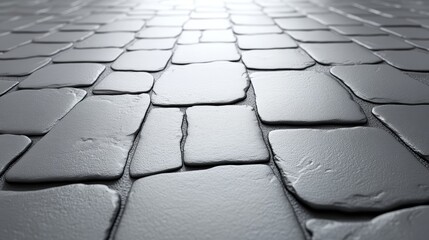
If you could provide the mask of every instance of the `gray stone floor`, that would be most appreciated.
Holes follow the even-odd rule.
[[[0,9],[0,239],[350,239],[427,239],[429,214],[429,128],[429,2],[357,0],[353,1],[267,0],[183,0],[179,1],[109,0],[31,0],[15,1],[1,0]]]

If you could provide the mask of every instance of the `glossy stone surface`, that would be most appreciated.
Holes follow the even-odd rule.
[[[233,30],[205,30],[207,31],[203,31],[200,40],[200,42],[204,43],[205,42],[235,42],[236,40],[236,38],[232,31]]]
[[[415,50],[399,51],[384,51],[376,52],[375,54],[392,66],[402,70],[409,71],[429,71],[429,54],[426,52],[414,49]]]
[[[242,51],[242,59],[247,68],[251,69],[266,70],[275,70],[300,69],[304,69],[311,66],[315,64],[315,61],[311,58],[303,51],[299,49],[275,49],[271,50],[260,50]]]
[[[429,206],[418,206],[414,207],[398,210],[382,214],[369,221],[347,222],[334,221],[330,220],[314,219],[308,220],[306,226],[313,235],[312,240],[320,240],[329,239],[333,240],[356,239],[368,239],[391,240],[400,240],[405,239],[424,240],[429,233],[427,226],[427,222],[429,221]]]
[[[328,29],[328,27],[312,19],[308,18],[282,18],[278,19],[275,19],[275,21],[279,27],[285,30],[324,30]]]
[[[62,89],[25,90],[12,92],[1,97],[0,100],[0,133],[35,135],[45,134],[79,102],[85,97],[86,93],[84,90],[68,88],[64,88]]]
[[[209,165],[233,163],[247,163],[266,162],[269,158],[269,154],[262,137],[255,111],[251,107],[245,106],[198,106],[186,109],[186,114],[188,125],[188,135],[186,139],[184,150],[184,160],[186,165]]]
[[[119,57],[112,65],[112,69],[116,70],[129,71],[148,71],[150,72],[155,71],[159,71],[163,70],[166,66],[171,57],[172,53],[171,51],[165,51],[161,50],[151,51],[142,50],[138,51],[126,52]]]
[[[183,28],[185,30],[206,30],[210,29],[212,30],[219,29],[226,29],[230,28],[230,22],[226,19],[192,19],[185,23],[185,24]]]
[[[399,38],[390,36],[360,36],[358,37],[354,37],[352,38],[355,42],[364,47],[371,50],[405,50],[414,48],[413,46],[407,43],[403,40]]]
[[[50,188],[42,190],[21,192],[15,191],[2,191],[0,194],[0,223],[3,229],[0,233],[0,238],[21,240],[28,239],[42,240],[51,239],[61,239],[67,236],[67,239],[106,239],[107,237],[115,216],[119,209],[120,203],[119,195],[114,191],[102,185],[89,185],[77,184],[60,187]]]
[[[151,110],[146,120],[140,135],[140,139],[133,157],[130,168],[130,175],[136,178],[177,169],[182,166],[182,155],[180,145],[182,138],[182,124],[184,113],[177,108],[156,108]]]
[[[237,50],[234,43],[199,43],[201,44],[179,45],[178,46],[175,51],[172,59],[172,63],[177,64],[202,63],[206,62],[221,61],[237,61],[240,59],[240,55]]]
[[[3,173],[12,162],[13,160],[17,159],[20,155],[26,151],[31,144],[32,140],[27,137],[22,135],[17,135],[1,134],[0,137],[0,174],[4,174]]]
[[[270,132],[269,140],[274,153],[275,161],[289,189],[300,199],[313,208],[346,211],[350,212],[369,211],[383,211],[405,205],[421,203],[427,201],[429,194],[429,187],[428,170],[403,146],[388,133],[380,129],[359,127],[328,130],[302,129],[292,130],[278,130]]]
[[[73,45],[68,43],[52,44],[43,44],[31,43],[26,45],[19,47],[0,55],[0,59],[18,59],[34,57],[48,57],[54,55],[71,47]]]
[[[429,30],[419,27],[393,27],[389,28],[383,28],[382,30],[400,37],[410,39],[429,39]]]
[[[118,48],[100,48],[98,49],[71,49],[64,52],[55,57],[53,61],[55,63],[64,63],[85,62],[91,62],[98,63],[111,62],[118,58],[123,52],[123,50]]]
[[[249,166],[225,166],[213,168],[207,170],[157,175],[141,179],[134,183],[124,214],[115,239],[187,239],[191,237],[197,239],[290,239],[303,240],[304,236],[298,224],[292,209],[285,196],[280,183],[267,165],[251,165]],[[206,219],[201,222],[197,219]],[[171,201],[170,197],[175,200]]]
[[[377,28],[369,26],[331,26],[330,28],[335,31],[343,35],[350,36],[370,36],[387,35],[387,33]]]
[[[74,32],[57,32],[42,36],[35,39],[35,42],[48,43],[62,43],[75,42],[80,41],[86,38],[87,38],[93,34],[93,32],[88,31],[76,32],[78,31]]]
[[[355,64],[376,63],[381,62],[381,59],[376,56],[369,51],[362,47],[356,44],[352,43],[337,43],[315,44],[310,44],[306,43],[299,46],[304,49],[308,54],[318,62],[322,64],[329,65],[333,64],[336,65],[348,65]]]
[[[13,49],[17,47],[31,42],[34,38],[42,36],[41,34],[6,34],[0,36],[0,51],[8,51]]]
[[[294,40],[285,34],[265,34],[263,35],[240,35],[236,38],[238,38],[238,47],[245,50],[258,49],[266,49],[297,48],[298,46]]]
[[[331,69],[331,73],[338,78],[352,90],[354,94],[363,99],[375,103],[391,103],[414,104],[418,104],[429,103],[429,86],[411,78],[407,75],[396,69],[387,65],[362,65],[358,66],[336,66]]]
[[[259,116],[264,123],[277,124],[296,124],[300,125],[319,124],[357,124],[366,122],[366,118],[358,104],[353,101],[349,93],[343,88],[333,79],[322,73],[294,71],[284,71],[282,72],[266,72],[254,73],[250,75],[253,87],[255,88],[256,101]]]
[[[166,38],[162,39],[141,39],[134,42],[131,46],[127,47],[128,50],[168,50],[173,48],[175,44],[176,40],[177,39],[171,38]]]
[[[95,94],[125,94],[129,93],[131,94],[147,92],[152,88],[153,82],[153,77],[151,74],[143,72],[113,72],[106,77],[99,83],[94,87],[93,92]]]
[[[148,28],[145,28],[137,34],[137,38],[170,38],[177,37],[182,31],[183,30],[179,27],[152,27]]]
[[[144,25],[145,22],[140,20],[119,20],[102,26],[95,31],[98,32],[105,33],[110,32],[136,32],[140,30]]]
[[[0,76],[24,76],[28,75],[50,63],[51,59],[49,58],[30,58],[30,59],[8,60],[4,60],[0,61]]]
[[[337,25],[345,26],[362,25],[362,23],[342,15],[335,13],[323,13],[321,14],[313,14],[309,15],[309,18],[313,19],[325,25],[332,26],[330,25],[339,26]]]
[[[150,102],[149,96],[145,94],[140,95],[98,96],[88,98],[79,104],[33,147],[5,174],[8,182],[53,182],[66,181],[71,182],[91,180],[109,180],[119,178],[122,174],[128,154],[138,130],[142,122]]]
[[[429,140],[426,129],[429,129],[429,105],[419,105],[415,106],[399,105],[386,105],[373,108],[373,114],[400,137],[403,141],[415,151],[429,161]]]
[[[351,40],[336,33],[332,31],[289,31],[286,33],[296,40],[301,42],[310,43],[336,43],[347,42],[351,42]]]
[[[214,62],[212,63],[193,64],[182,66],[170,66],[156,82],[154,88],[152,98],[152,102],[157,105],[166,105],[164,106],[179,105],[210,104],[225,104],[232,103],[245,98],[247,89],[249,85],[245,68],[241,63],[221,62]],[[223,68],[223,72],[218,70]]]
[[[89,86],[95,82],[105,69],[106,67],[100,64],[88,63],[77,63],[75,64],[56,64],[50,65],[35,72],[23,81],[19,83],[19,88],[32,88],[34,89],[45,88],[78,87]]]
[[[254,26],[238,25],[234,25],[233,28],[234,33],[244,35],[261,34],[278,33],[282,33],[282,29],[275,25],[269,26]]]
[[[10,90],[18,84],[18,82],[16,81],[1,81],[0,79],[0,96],[4,94]]]
[[[93,35],[86,39],[75,44],[74,48],[81,48],[79,49],[86,48],[118,48],[123,47],[129,43],[133,40],[134,40],[134,33],[99,33]]]

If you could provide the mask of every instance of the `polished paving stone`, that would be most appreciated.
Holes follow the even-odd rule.
[[[0,80],[0,96],[6,93],[17,85],[20,82],[14,81],[4,81]]]
[[[426,28],[414,27],[393,27],[389,28],[383,28],[381,29],[396,36],[408,39],[429,39],[429,30],[425,29]]]
[[[119,32],[136,32],[140,30],[144,26],[145,22],[141,20],[119,20],[114,22],[101,26],[101,27],[96,29],[96,32],[102,33]]]
[[[172,63],[177,64],[202,63],[217,61],[238,61],[241,57],[237,50],[235,44],[231,43],[199,43],[201,44],[179,45],[178,46],[173,54]]]
[[[333,79],[325,74],[307,71],[284,71],[280,72],[264,72],[254,73],[250,75],[253,87],[255,89],[256,101],[259,116],[264,123],[275,124],[289,124],[300,125],[323,124],[358,124],[366,122],[366,117],[358,104],[353,101],[349,93]]]
[[[78,103],[85,97],[86,91],[78,89],[66,88],[61,89],[24,90],[8,93],[0,98],[0,133],[20,134],[31,135],[41,135],[46,133]]]
[[[176,40],[175,38],[164,38],[162,39],[141,39],[134,42],[131,46],[127,47],[127,50],[133,51],[136,50],[169,50],[173,48],[175,44]]]
[[[356,37],[352,37],[353,41],[362,46],[368,49],[376,51],[377,50],[406,50],[414,48],[413,46],[407,43],[403,40],[399,38],[390,36],[360,36]]]
[[[329,210],[337,210],[350,212],[371,211],[383,211],[405,205],[427,202],[429,194],[429,187],[428,170],[403,146],[393,137],[382,129],[358,127],[328,130],[304,129],[271,131],[269,135],[269,140],[275,155],[275,161],[290,190],[300,199],[313,208]]]
[[[172,53],[171,51],[159,50],[151,51],[142,50],[138,51],[126,52],[119,57],[112,65],[112,69],[116,70],[129,71],[148,71],[150,72],[163,70],[166,66],[171,57]]]
[[[393,131],[408,145],[415,151],[429,161],[429,140],[426,129],[429,129],[429,105],[418,105],[414,106],[402,105],[385,105],[373,108],[373,114],[388,127]]]
[[[72,64],[56,64],[50,65],[35,72],[23,81],[19,83],[19,88],[30,88],[34,89],[49,88],[74,87],[78,87],[91,86],[105,70],[105,66],[100,64],[90,63],[74,63]]]
[[[125,46],[133,40],[134,40],[134,33],[99,33],[93,35],[86,39],[75,44],[74,47],[79,49],[92,48],[120,48]]]
[[[184,24],[183,29],[186,30],[214,30],[219,29],[217,30],[223,29],[227,29],[231,27],[231,26],[230,22],[226,19],[192,19],[188,21],[188,22]]]
[[[414,79],[394,68],[387,65],[357,65],[355,66],[336,66],[330,69],[332,74],[338,78],[345,84],[359,97],[367,101],[375,103],[390,103],[413,104],[420,104],[429,103],[429,86]]]
[[[343,35],[348,36],[371,36],[388,35],[387,33],[377,28],[364,25],[366,26],[331,26],[330,28],[335,31]]]
[[[398,210],[382,214],[369,221],[341,222],[339,221],[313,219],[308,221],[306,226],[313,233],[312,240],[322,240],[329,239],[333,240],[352,239],[369,239],[392,240],[412,239],[419,240],[423,240],[429,233],[427,226],[427,222],[429,219],[429,206],[418,206],[414,207]]]
[[[286,33],[296,40],[301,42],[308,43],[336,43],[351,42],[351,40],[336,33],[332,31],[325,31],[321,30],[319,31],[315,30],[317,31],[289,31]]]
[[[21,155],[28,149],[32,142],[28,137],[21,135],[0,134],[0,174],[4,174],[3,173],[11,163]]]
[[[277,70],[300,69],[304,69],[314,65],[315,61],[311,58],[303,51],[299,49],[275,49],[271,50],[258,50],[242,51],[242,59],[247,68],[251,69],[264,70]]]
[[[274,20],[280,28],[284,29],[285,30],[324,30],[328,29],[328,27],[312,19],[308,18],[280,18]]]
[[[243,50],[262,49],[272,49],[293,48],[297,48],[298,46],[296,42],[292,38],[285,34],[265,34],[263,35],[240,35],[236,38],[238,38],[238,47]]]
[[[181,141],[183,137],[182,132],[182,125],[184,114],[177,108],[157,108],[151,110],[146,120],[143,128],[140,134],[140,139],[133,157],[130,168],[130,175],[135,178],[178,169],[182,166],[182,153],[180,147]]]
[[[120,224],[115,239],[187,239],[191,238],[202,239],[288,239],[304,240],[304,236],[279,182],[269,167],[262,165],[252,165],[248,166],[224,166],[204,170],[179,173],[163,174],[140,179],[134,183]]]
[[[402,70],[409,71],[429,71],[429,54],[426,52],[414,49],[413,50],[401,51],[381,51],[374,53],[378,56],[392,66]]]
[[[155,105],[170,106],[178,106],[202,104],[227,104],[236,102],[245,98],[249,82],[247,78],[245,67],[241,63],[221,62],[212,62],[214,63],[191,64],[183,66],[170,66],[156,82],[153,90],[152,101]],[[225,71],[218,71],[222,69]]]
[[[265,26],[254,26],[238,25],[234,25],[233,28],[234,33],[242,35],[264,34],[268,34],[272,33],[272,34],[276,33],[276,34],[284,32],[279,27],[275,25]]]
[[[8,182],[72,182],[92,180],[106,180],[117,179],[122,175],[127,158],[135,137],[144,117],[150,102],[149,96],[145,94],[135,96],[131,95],[111,96],[96,96],[88,98],[79,104],[46,135],[39,141],[5,174]]]
[[[52,60],[55,63],[69,63],[88,62],[101,63],[112,62],[120,56],[123,52],[123,50],[118,48],[101,48],[97,49],[71,49],[64,52],[60,54]]]
[[[145,28],[137,34],[137,38],[170,38],[177,37],[182,32],[182,28],[178,27],[151,27],[149,28]]]
[[[30,43],[31,41],[37,37],[39,37],[43,35],[41,34],[17,34],[11,33],[13,34],[8,34],[0,36],[0,51],[8,51],[13,49],[19,46]]]
[[[194,166],[201,165],[210,165],[234,163],[250,163],[265,162],[269,160],[269,154],[262,137],[254,109],[247,106],[198,106],[186,109],[186,116],[188,124],[187,136],[184,149],[184,158],[185,164]]]
[[[57,32],[42,36],[34,39],[35,42],[46,43],[64,43],[75,42],[83,40],[87,38],[93,34],[93,32],[87,31],[83,31],[81,32]]]
[[[95,94],[132,94],[148,92],[150,91],[153,85],[153,77],[151,74],[144,72],[112,72],[102,80],[94,87],[92,92]]]
[[[106,239],[111,226],[120,206],[120,199],[118,194],[105,186],[99,185],[89,185],[78,184],[33,191],[0,191],[0,223],[3,229],[0,233],[0,238],[21,240],[30,239],[38,240],[55,239],[63,239],[66,235],[68,239]]]
[[[0,61],[0,76],[24,76],[29,75],[35,71],[43,67],[51,62],[51,58],[28,58],[30,59],[8,60],[4,60]]]
[[[72,44],[68,43],[50,44],[46,44],[30,43],[16,48],[5,53],[0,55],[0,59],[19,59],[35,57],[49,57],[54,55],[71,47],[72,47]]]
[[[223,42],[227,43],[236,42],[237,39],[236,38],[232,31],[233,30],[205,30],[207,31],[203,31],[200,39],[199,39],[201,43],[207,42],[205,43],[216,42]]]

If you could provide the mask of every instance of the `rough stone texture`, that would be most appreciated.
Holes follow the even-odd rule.
[[[252,165],[248,166],[226,166],[218,167],[207,170],[157,175],[141,179],[134,183],[115,239],[190,239],[290,239],[303,240],[304,237],[297,222],[292,209],[285,196],[280,184],[269,167],[262,165]]]
[[[9,93],[0,98],[0,133],[35,135],[41,135],[46,133],[62,118],[78,103],[85,97],[86,91],[78,89],[66,88],[61,89],[24,90]]]
[[[2,227],[0,234],[0,239],[8,239],[23,240],[27,239],[42,240],[50,240],[67,238],[71,240],[88,239],[106,239],[108,235],[115,216],[119,209],[120,203],[119,195],[114,191],[109,189],[105,186],[99,185],[89,185],[77,184],[60,187],[51,188],[42,190],[21,192],[5,191],[0,192],[0,223]]]
[[[157,108],[150,111],[140,134],[140,139],[130,167],[130,175],[133,177],[143,177],[149,175],[178,169],[178,168],[182,167],[182,155],[180,145],[182,138],[182,129],[181,129],[184,113],[177,108]]]
[[[414,49],[413,50],[401,51],[381,51],[374,53],[389,64],[399,69],[407,71],[429,71],[429,55],[427,52]]]
[[[267,72],[253,73],[250,77],[255,91],[258,113],[261,119],[264,123],[277,124],[296,124],[300,125],[319,124],[357,124],[366,122],[366,117],[358,104],[353,101],[349,93],[334,80],[325,74],[307,71],[284,71],[282,72]]]
[[[394,68],[387,65],[361,65],[357,66],[336,66],[331,69],[331,73],[342,81],[359,97],[365,100],[375,103],[391,103],[414,104],[418,104],[429,103],[429,86],[414,79]]]
[[[150,72],[163,70],[166,66],[171,57],[172,53],[171,51],[166,51],[160,50],[150,51],[143,50],[137,51],[127,52],[123,54],[113,63],[111,67],[115,70],[132,71],[148,71]]]
[[[1,134],[0,137],[0,174],[4,174],[3,173],[12,162],[13,160],[17,159],[20,155],[26,151],[31,144],[32,140],[27,137],[22,135],[17,135]]]
[[[99,83],[94,87],[93,92],[95,94],[124,94],[131,93],[129,94],[138,93],[149,92],[153,85],[153,77],[151,74],[143,72],[113,72],[106,77]]]
[[[415,151],[429,161],[429,140],[427,132],[429,128],[429,105],[408,106],[404,105],[387,105],[383,106],[378,106],[373,109],[373,114],[392,130],[406,143]]]
[[[50,182],[67,181],[72,182],[90,180],[107,180],[119,178],[122,174],[129,151],[147,110],[150,100],[148,95],[143,94],[135,96],[131,95],[111,96],[97,96],[88,98],[78,105],[53,129],[33,147],[6,173],[6,180],[12,182]]]
[[[429,185],[428,170],[403,146],[385,131],[374,128],[357,127],[331,130],[301,129],[293,130],[278,130],[270,132],[269,137],[270,144],[273,149],[275,161],[289,189],[300,199],[311,207],[319,209],[328,209],[352,212],[365,211],[383,211],[405,205],[427,202],[429,195]]]
[[[246,51],[242,52],[242,59],[247,68],[251,69],[264,70],[277,70],[300,69],[304,69],[309,67],[315,64],[315,61],[311,58],[303,51],[299,49],[273,49],[271,50],[256,50]]]
[[[313,234],[312,240],[323,240],[327,239],[334,240],[359,239],[397,240],[407,239],[420,240],[425,240],[429,234],[429,230],[427,227],[427,223],[429,220],[429,206],[417,206],[419,207],[408,208],[394,211],[380,215],[370,221],[348,222],[343,222],[327,220],[312,219],[307,222],[307,227]]]
[[[208,165],[232,163],[247,163],[266,162],[269,158],[269,154],[264,142],[262,136],[254,110],[250,107],[246,106],[199,106],[186,109],[186,114],[188,125],[188,135],[186,139],[184,150],[184,160],[186,165]]]
[[[48,64],[51,60],[50,58],[29,58],[31,59],[9,60],[4,60],[0,61],[0,76],[24,76],[28,75],[41,68]]]
[[[34,89],[45,88],[78,87],[89,86],[95,82],[105,69],[105,66],[100,64],[88,63],[78,63],[74,64],[58,64],[50,65],[37,71],[31,75],[23,81],[19,83],[19,88],[30,88]]]
[[[240,55],[237,51],[235,44],[231,43],[199,43],[201,44],[181,45],[178,46],[175,51],[172,59],[172,63],[177,64],[202,63],[206,62],[221,61],[237,61],[240,59]]]
[[[152,99],[153,103],[157,105],[165,105],[169,106],[174,105],[215,104],[225,104],[232,103],[245,98],[247,89],[249,85],[245,68],[241,63],[221,62],[215,62],[211,63],[193,64],[182,66],[170,66],[155,83]],[[223,68],[223,72],[218,70]]]

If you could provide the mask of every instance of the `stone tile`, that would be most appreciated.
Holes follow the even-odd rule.
[[[242,59],[247,68],[252,69],[264,70],[291,69],[304,69],[311,66],[315,64],[315,61],[311,58],[303,51],[299,49],[276,49],[272,50],[260,50],[242,51]]]
[[[361,65],[359,66],[338,66],[331,68],[331,73],[342,81],[360,98],[375,103],[391,103],[416,104],[429,103],[429,86],[422,83],[412,78],[398,70],[387,65]]]
[[[134,33],[98,33],[100,34],[95,34],[84,40],[80,42],[75,44],[75,48],[119,48],[123,47],[129,43],[133,40],[134,40]]]
[[[406,50],[414,48],[413,46],[407,43],[403,40],[402,39],[390,36],[360,36],[358,37],[352,37],[353,41],[362,46],[368,49],[373,50]]]
[[[324,30],[328,29],[328,27],[312,19],[308,18],[280,18],[274,20],[280,28],[284,29],[285,30]]]
[[[392,66],[402,70],[409,71],[429,71],[429,55],[427,52],[415,49],[411,50],[403,51],[381,51],[374,53],[379,57],[385,61]]]
[[[173,64],[203,63],[205,62],[220,61],[238,61],[241,57],[236,48],[235,44],[231,43],[199,43],[201,44],[183,45],[178,45],[174,53],[172,60]]]
[[[228,18],[229,14],[226,12],[218,11],[220,12],[215,11],[211,12],[201,12],[195,11],[191,13],[191,18],[196,19],[213,19]]]
[[[131,46],[127,47],[127,50],[132,50],[130,51],[139,50],[169,50],[173,48],[175,44],[176,40],[175,38],[165,38],[161,39],[140,39],[134,42]]]
[[[10,164],[27,150],[31,144],[32,140],[27,137],[22,135],[15,135],[3,134],[1,135],[0,136],[0,174],[2,175],[5,170],[7,169]]]
[[[46,44],[31,43],[24,45],[11,50],[5,53],[0,55],[0,59],[18,59],[34,57],[47,57],[52,56],[71,47],[73,45],[70,43],[62,43],[56,44],[54,43],[50,44]]]
[[[286,33],[296,40],[301,42],[310,43],[336,43],[351,42],[351,40],[336,33],[331,31],[320,30],[317,30],[313,31],[289,31]]]
[[[325,239],[338,240],[349,238],[350,239],[386,239],[393,240],[410,239],[423,240],[429,233],[427,226],[427,222],[429,219],[429,206],[417,206],[417,207],[402,209],[382,214],[368,221],[343,222],[330,220],[312,219],[307,221],[306,225],[310,232],[312,232],[312,240],[321,240]]]
[[[75,42],[83,40],[87,38],[93,34],[93,32],[89,31],[77,31],[73,32],[54,32],[34,39],[35,42],[50,43],[64,43]]]
[[[301,125],[318,124],[354,124],[365,123],[366,119],[365,115],[357,103],[353,101],[349,93],[339,84],[333,79],[322,73],[306,71],[284,71],[282,72],[264,72],[254,73],[250,75],[251,81],[255,91],[258,113],[262,121],[269,124],[297,124]]]
[[[223,166],[204,170],[157,175],[141,179],[134,183],[126,207],[125,212],[118,229],[115,239],[135,239],[139,238],[150,239],[168,238],[175,239],[206,239],[288,239],[304,240],[304,236],[294,214],[293,210],[284,194],[281,185],[268,166],[260,165],[244,166]],[[201,222],[197,219],[206,219]]]
[[[45,88],[78,87],[82,87],[91,86],[95,82],[105,69],[105,66],[100,64],[88,63],[77,63],[73,64],[56,64],[50,65],[44,68],[37,71],[31,75],[23,81],[19,83],[19,88],[32,88],[34,89]]]
[[[203,42],[236,42],[236,38],[233,33],[232,30],[205,30],[207,31],[203,31],[202,34],[200,41]]]
[[[182,28],[178,27],[151,27],[149,28],[145,28],[141,31],[137,33],[136,37],[139,38],[174,38],[180,35],[182,31]]]
[[[419,105],[415,106],[399,105],[386,105],[373,108],[373,114],[385,124],[393,131],[409,146],[415,151],[429,161],[429,140],[427,136],[427,130],[429,126],[429,105]]]
[[[387,33],[377,28],[369,26],[364,25],[362,26],[331,26],[330,28],[335,31],[343,35],[350,36],[372,36],[387,35]]]
[[[41,34],[25,34],[11,33],[13,34],[8,34],[0,36],[0,51],[8,51],[22,45],[30,43],[34,38],[42,36]]]
[[[142,29],[145,23],[144,21],[140,20],[119,20],[102,26],[95,31],[101,33],[120,32],[137,32],[141,29]]]
[[[370,211],[383,211],[405,205],[427,202],[429,194],[429,188],[428,170],[403,146],[393,137],[385,131],[375,128],[358,127],[329,130],[301,129],[272,131],[269,135],[269,140],[275,155],[275,161],[290,190],[300,199],[313,208],[353,212]]]
[[[106,77],[99,83],[94,87],[93,92],[95,94],[126,94],[131,93],[131,94],[147,92],[152,88],[153,82],[153,77],[151,74],[143,72],[113,72]]]
[[[20,82],[14,81],[6,81],[0,80],[0,96],[4,94],[10,90],[18,84]]]
[[[418,48],[424,49],[425,50],[429,50],[429,40],[407,40],[406,42]]]
[[[400,37],[410,39],[429,39],[429,31],[426,29],[418,27],[392,27],[390,28],[383,28],[382,30]]]
[[[53,59],[53,63],[68,63],[89,62],[93,62],[97,63],[112,62],[118,58],[122,54],[124,50],[117,48],[102,48],[98,49],[70,49],[64,52]]]
[[[186,114],[188,125],[188,135],[185,142],[184,151],[184,160],[185,164],[194,166],[239,163],[250,163],[265,162],[269,160],[269,153],[262,137],[262,133],[259,127],[254,109],[248,106],[198,106],[186,109]]]
[[[142,122],[150,102],[149,96],[145,94],[140,95],[96,96],[87,98],[79,104],[62,119],[52,130],[39,141],[6,173],[7,182],[75,182],[95,180],[107,180],[118,179],[123,173],[126,160],[138,130]]]
[[[226,19],[192,19],[185,23],[183,29],[186,30],[216,30],[227,29],[231,27],[231,26],[230,22]]]
[[[21,240],[28,239],[40,240],[53,239],[62,239],[65,235],[69,239],[107,239],[110,230],[120,206],[120,197],[116,192],[102,185],[90,185],[76,184],[35,191],[16,192],[10,191],[2,191],[0,194],[0,222],[4,229],[0,233],[0,238]]]
[[[256,34],[268,34],[281,33],[284,31],[275,25],[261,26],[250,26],[240,25],[236,25],[232,27],[235,34],[247,35]]]
[[[33,25],[21,27],[14,29],[13,32],[20,33],[45,33],[56,30],[57,29],[63,26],[65,24],[51,23],[39,23]]]
[[[214,63],[193,64],[182,66],[170,66],[155,83],[152,98],[152,102],[157,105],[163,105],[167,106],[176,105],[215,104],[228,104],[236,102],[245,98],[249,83],[247,79],[246,69],[241,63],[221,62],[212,62]]]
[[[411,26],[411,27],[415,26],[419,26],[419,24],[415,23],[403,18],[397,18],[385,17],[378,15],[369,15],[367,16],[362,16],[356,17],[357,20],[370,24],[377,27],[406,27]]]
[[[85,97],[86,91],[78,89],[66,88],[61,89],[26,90],[15,91],[5,95],[0,98],[0,133],[20,134],[31,135],[41,135],[46,133],[61,119],[78,103]]]
[[[120,14],[116,13],[99,13],[97,14],[92,14],[85,17],[76,21],[76,23],[83,24],[105,24],[113,22],[121,16]]]
[[[296,42],[286,34],[266,34],[262,35],[241,35],[237,36],[238,40],[238,48],[248,50],[257,49],[268,49],[291,48],[297,48],[298,46]]]
[[[199,43],[199,40],[202,34],[202,32],[200,31],[183,31],[178,39],[177,43],[180,44],[195,44]]]
[[[271,18],[261,14],[262,15],[257,16],[245,15],[232,15],[230,18],[232,22],[236,25],[274,25],[274,23],[272,19]]]
[[[79,31],[94,31],[100,28],[100,25],[96,24],[84,24],[86,25],[78,24],[74,24],[70,23],[60,29],[60,31],[70,32]]]
[[[356,44],[352,43],[334,43],[316,44],[304,43],[299,45],[303,49],[314,59],[321,64],[330,65],[346,65],[372,63],[376,63],[381,62],[381,59],[366,49]]]
[[[324,25],[333,26],[337,25],[342,26],[349,26],[362,25],[362,23],[360,22],[347,17],[336,13],[323,13],[321,14],[312,14],[308,15],[308,17],[317,21]]]
[[[156,108],[151,110],[144,124],[140,135],[140,139],[133,157],[130,168],[130,175],[135,178],[142,177],[154,174],[178,169],[182,167],[182,155],[180,147],[182,136],[182,124],[184,113],[177,108]]]
[[[148,71],[150,72],[155,71],[159,71],[163,70],[166,66],[171,57],[172,53],[171,51],[159,50],[149,51],[143,50],[137,51],[127,52],[123,54],[113,63],[111,67],[115,70],[132,71]]]
[[[148,27],[180,27],[190,18],[187,16],[179,16],[181,15],[173,16],[162,16],[158,15],[148,21],[147,24]]]
[[[30,59],[8,60],[4,60],[0,61],[0,76],[24,76],[28,75],[50,63],[51,59],[49,58],[28,58]]]

